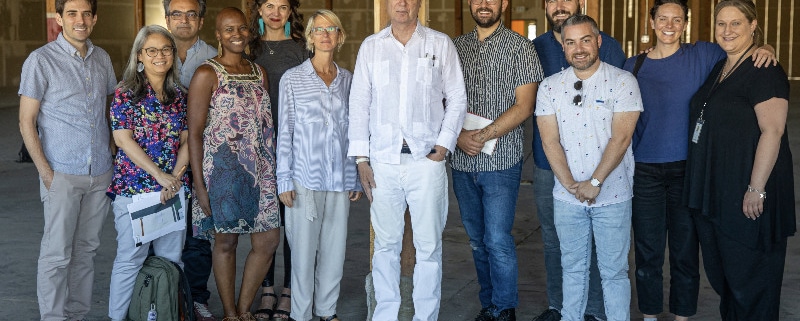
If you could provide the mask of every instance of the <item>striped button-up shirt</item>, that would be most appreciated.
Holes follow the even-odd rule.
[[[408,43],[404,45],[393,37],[390,26],[364,40],[358,52],[350,98],[350,145],[348,156],[369,156],[373,162],[400,164],[403,140],[407,141],[413,159],[422,159],[437,145],[453,150],[462,125],[466,109],[466,96],[463,77],[455,48],[449,36],[418,24]]]
[[[279,193],[295,190],[293,180],[309,190],[320,191],[361,191],[354,158],[346,156],[348,145],[348,101],[352,77],[350,72],[337,66],[337,75],[329,87],[317,75],[309,58],[300,65],[286,71],[280,82],[279,120],[276,175]]]
[[[114,93],[116,81],[110,57],[104,50],[87,41],[88,50],[85,58],[81,57],[77,49],[68,42],[60,33],[57,39],[33,51],[23,64],[20,87],[18,94],[38,100],[40,105],[37,121],[41,143],[46,158],[53,170],[64,174],[97,176],[111,170],[112,162],[109,142],[110,134],[106,104],[107,96]]]
[[[478,40],[477,30],[456,38],[454,42],[460,58],[467,91],[469,113],[492,120],[496,119],[516,103],[515,92],[517,87],[543,80],[543,74],[535,48],[530,41],[500,24],[496,30],[482,41]],[[494,151],[491,155],[480,152],[477,156],[469,156],[460,149],[455,150],[450,164],[454,169],[468,172],[505,170],[521,161],[523,157],[523,123],[498,139]]]

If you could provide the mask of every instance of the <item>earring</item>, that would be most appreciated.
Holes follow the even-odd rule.
[[[137,64],[137,69],[136,67],[137,72],[142,72],[144,70],[144,66],[142,62],[140,60]]]
[[[264,35],[265,31],[264,23],[263,18],[259,17],[258,20],[259,31],[260,35]]]
[[[291,23],[288,21],[287,21],[284,27],[285,37],[288,38],[290,37],[291,33]]]

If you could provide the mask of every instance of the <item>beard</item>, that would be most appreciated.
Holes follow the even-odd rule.
[[[579,6],[576,11],[577,12],[571,13],[570,12],[563,10],[559,10],[553,13],[552,16],[546,14],[546,17],[550,26],[553,31],[557,33],[561,33],[563,22],[570,17],[576,14],[581,12],[581,8]],[[569,16],[568,17],[562,20],[554,20],[553,17],[560,14],[566,14]]]
[[[496,24],[501,18],[500,12],[495,12],[490,8],[482,7],[472,12],[472,16],[477,25],[482,28],[488,28]],[[483,10],[490,13],[490,17],[484,18],[480,17],[479,15]]]
[[[594,53],[586,52],[578,52],[571,55],[566,58],[568,62],[574,69],[579,70],[584,70],[588,69],[595,64],[598,60],[598,53],[596,50]],[[587,55],[587,58],[581,61],[576,62],[574,56],[577,55]]]

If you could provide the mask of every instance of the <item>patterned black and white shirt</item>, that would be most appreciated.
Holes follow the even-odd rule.
[[[494,33],[479,42],[476,30],[458,37],[454,41],[460,60],[465,81],[468,104],[468,113],[494,120],[515,104],[515,91],[517,87],[530,83],[539,82],[543,79],[543,72],[533,43],[520,35],[500,24]],[[508,169],[523,159],[523,123],[503,136],[499,137],[494,152],[490,155],[481,152],[476,156],[470,156],[456,148],[451,160],[452,169],[466,172],[493,171]]]

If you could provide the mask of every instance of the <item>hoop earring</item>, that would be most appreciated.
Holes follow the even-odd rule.
[[[142,62],[140,60],[137,64],[137,69],[136,67],[137,72],[142,72],[144,70],[144,66]]]
[[[263,36],[265,32],[265,30],[263,18],[259,17],[258,19],[259,33]]]
[[[286,39],[287,38],[289,38],[291,34],[291,23],[288,21],[287,21],[284,27],[284,31]]]

